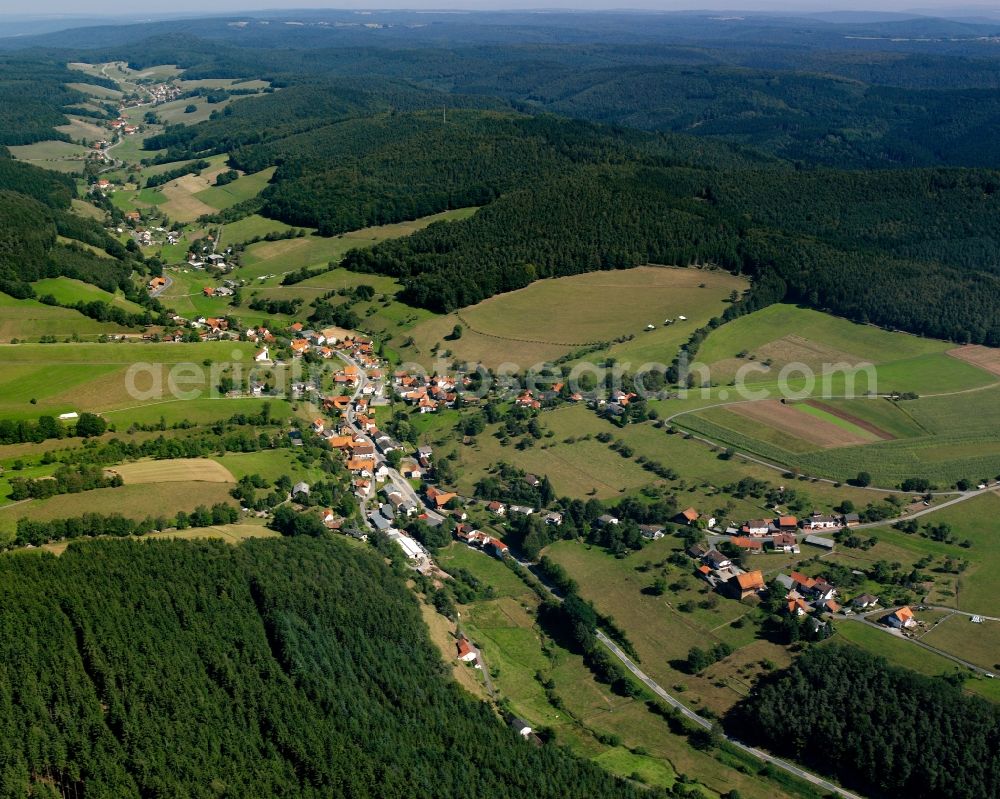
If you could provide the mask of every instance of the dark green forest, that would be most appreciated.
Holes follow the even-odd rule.
[[[733,732],[748,742],[759,744],[837,778],[869,796],[887,799],[904,796],[913,799],[977,799],[1000,795],[1000,708],[980,698],[969,696],[943,678],[930,678],[890,665],[883,659],[847,645],[810,648],[787,669],[763,680],[732,712],[727,720]]]
[[[127,58],[136,68],[166,61],[186,66],[192,77],[265,77],[276,90],[226,107],[198,126],[173,125],[147,143],[165,163],[227,152],[232,167],[252,172],[276,164],[276,175],[261,197],[227,212],[227,220],[252,211],[329,235],[470,205],[483,207],[475,218],[347,256],[350,268],[395,275],[404,282],[404,300],[436,310],[451,310],[544,277],[655,262],[713,264],[750,275],[776,274],[786,286],[785,298],[862,321],[963,342],[1000,344],[1000,247],[996,221],[997,149],[992,145],[1000,67],[978,43],[989,30],[978,24],[928,20],[844,23],[750,19],[728,27],[711,18],[631,15],[551,16],[544,25],[514,13],[455,20],[431,15],[427,31],[403,11],[388,16],[401,24],[370,35],[344,25],[321,33],[338,12],[314,12],[300,31],[253,23],[235,29],[225,21],[169,22],[87,31],[85,47],[69,33],[38,37],[33,53],[57,71],[60,51],[64,58]],[[45,244],[52,228],[42,223],[22,268],[29,274],[71,274],[95,281],[79,257]],[[2,62],[15,73],[29,56],[22,51]],[[11,209],[25,219],[41,219],[40,208]],[[115,275],[102,275],[103,285],[121,282]]]
[[[635,797],[640,792],[552,745],[537,747],[521,739],[484,704],[471,699],[451,679],[429,641],[414,597],[377,555],[334,540],[251,541],[235,548],[219,543],[105,541],[73,546],[58,559],[49,555],[8,556],[0,564],[0,722],[0,792],[1,796],[177,797],[528,797]]]
[[[35,296],[30,282],[47,277],[66,276],[84,280],[112,292],[119,288],[127,289],[131,296],[135,292],[130,278],[133,269],[141,266],[121,244],[107,233],[99,223],[70,213],[70,202],[75,193],[75,182],[71,177],[0,156],[0,291],[21,298]],[[58,243],[57,234],[104,248],[114,259],[100,258],[83,249]]]
[[[56,59],[8,57],[0,59],[0,145],[25,145],[40,141],[55,139],[68,140],[68,136],[52,129],[69,122],[64,112],[72,106],[84,103],[88,98],[80,92],[65,86],[71,82],[83,82],[84,75],[70,70]],[[86,82],[113,87],[113,83],[104,79],[88,77]],[[94,113],[87,109],[73,108],[74,113],[88,115]]]
[[[200,157],[218,149],[230,152],[231,165],[251,172],[277,163],[276,177],[262,195],[261,212],[295,226],[313,226],[326,236],[474,204],[483,208],[474,218],[346,255],[347,267],[400,277],[406,302],[447,312],[542,278],[656,262],[678,264],[708,263],[754,276],[775,272],[787,286],[786,298],[857,320],[963,342],[1000,344],[1000,323],[995,312],[1000,296],[1000,230],[996,191],[1000,173],[983,170],[941,169],[862,171],[803,169],[727,143],[673,134],[655,134],[553,117],[467,109],[444,111],[382,111],[386,98],[375,90],[352,95],[350,103],[335,101],[336,93],[317,84],[288,90],[293,108],[303,107],[298,130],[286,114],[273,128],[258,123],[272,114],[285,92],[241,103],[230,116],[190,128],[171,128],[149,146],[172,148],[170,158]],[[355,113],[331,123],[321,116]]]

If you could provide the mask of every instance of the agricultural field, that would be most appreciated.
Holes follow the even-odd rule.
[[[877,429],[883,434],[864,444],[823,446],[808,431],[798,430],[795,435],[768,419],[757,419],[759,426],[738,425],[731,421],[737,408],[746,416],[748,409],[760,404],[756,403],[685,414],[675,418],[675,424],[742,452],[747,452],[803,473],[843,480],[851,479],[860,471],[869,471],[876,486],[893,487],[909,477],[924,477],[946,490],[959,479],[982,480],[1000,475],[1000,437],[998,433],[1000,386],[946,396],[929,396],[914,400],[892,402],[882,399],[822,401],[839,412]],[[838,437],[846,442],[850,431],[844,430]],[[814,444],[812,451],[802,445],[803,440]]]
[[[455,358],[494,367],[505,361],[524,367],[563,356],[590,345],[608,342],[602,351],[636,367],[648,361],[669,364],[692,331],[723,311],[732,292],[746,289],[746,282],[725,272],[648,266],[626,270],[599,272],[538,281],[525,288],[493,297],[456,313],[435,317],[414,327],[411,333],[415,344],[401,351],[404,358],[415,360],[426,359],[436,344],[450,350]],[[456,324],[464,327],[461,339],[452,342],[446,339]],[[612,346],[613,340],[630,336],[634,339]],[[665,326],[665,319],[676,320]],[[654,330],[645,330],[652,323]]]
[[[204,364],[238,362],[248,365],[252,345],[236,342],[217,342],[198,344],[153,344],[136,342],[96,344],[24,344],[0,346],[0,414],[6,418],[36,418],[40,415],[88,410],[104,413],[110,421],[123,429],[133,422],[155,425],[162,415],[170,423],[187,419],[196,423],[211,421],[259,408],[261,399],[214,399],[210,371]],[[170,389],[171,373],[179,390],[195,392],[190,400],[175,399]],[[287,415],[289,407],[283,400],[272,400],[275,415]],[[173,370],[178,364],[190,364],[195,377]],[[133,373],[130,387],[129,373],[134,364],[138,364]]]
[[[988,348],[954,348],[950,343],[882,330],[792,306],[776,305],[726,324],[709,334],[697,357],[708,364],[712,381],[732,379],[736,362],[753,368],[746,387],[770,392],[771,399],[750,401],[726,387],[706,389],[698,401],[671,409],[671,403],[661,403],[661,411],[682,428],[788,468],[844,481],[863,471],[870,472],[876,485],[892,487],[909,477],[924,477],[946,489],[961,478],[980,480],[1000,473],[1000,439],[996,431],[999,382],[991,366],[1000,356]],[[780,367],[796,360],[812,370],[834,362],[861,365],[854,381],[848,372],[835,372],[825,384],[821,376],[809,387],[801,375],[790,378],[788,387],[797,401],[780,404],[772,397],[785,396],[776,381]],[[880,393],[905,392],[916,398],[895,400],[865,396],[868,387]]]
[[[157,484],[175,482],[191,482],[236,483],[235,477],[223,465],[213,459],[173,459],[169,460],[143,460],[122,464],[106,469],[108,473],[120,476],[126,485]]]
[[[201,505],[210,506],[218,503],[235,504],[228,492],[228,485],[223,483],[180,481],[164,483],[153,492],[148,485],[141,484],[93,490],[80,494],[62,494],[43,500],[34,500],[0,508],[0,540],[9,540],[15,531],[18,518],[26,518],[42,521],[79,516],[86,511],[107,515],[118,513],[137,518],[175,515],[179,510],[190,511]]]
[[[1000,376],[1000,350],[980,345],[968,345],[963,347],[956,348],[948,351],[949,355],[983,369],[993,374]]]

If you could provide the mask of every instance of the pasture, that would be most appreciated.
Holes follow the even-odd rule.
[[[100,335],[127,332],[116,324],[100,322],[84,316],[75,310],[46,305],[34,299],[16,299],[0,292],[0,343],[18,340],[38,339],[42,336],[54,336],[58,339],[80,338],[96,340]],[[0,365],[5,360],[0,352]]]
[[[77,117],[70,117],[70,123],[54,128],[61,133],[68,135],[73,142],[89,144],[95,141],[107,139],[109,135],[109,131],[105,128],[93,122]]]
[[[973,623],[969,617],[961,614],[950,614],[920,638],[922,642],[966,660],[992,672],[1000,670],[1000,622],[987,620],[981,623]]]
[[[8,148],[14,158],[48,169],[61,172],[76,173],[82,172],[85,160],[89,149],[80,145],[58,140],[50,140],[35,143],[30,145],[12,146]]]
[[[817,356],[824,359],[829,355],[839,355],[846,359],[877,364],[906,359],[928,354],[945,352],[951,347],[947,343],[902,333],[889,332],[873,326],[859,324],[821,312],[785,304],[775,304],[726,324],[712,332],[699,350],[699,360],[710,365],[736,358],[741,352],[758,353],[762,347],[770,347],[763,355],[772,358],[776,367],[795,360],[811,365],[816,362]]]
[[[126,485],[157,484],[175,482],[193,482],[236,483],[235,478],[225,467],[215,460],[204,458],[191,459],[144,460],[121,464],[106,469],[109,474],[119,475]]]
[[[730,292],[745,289],[745,282],[724,272],[666,267],[645,266],[627,270],[596,272],[537,281],[525,288],[492,297],[476,305],[448,315],[434,317],[413,327],[414,346],[403,350],[403,357],[427,356],[436,344],[450,350],[455,358],[495,366],[504,361],[526,366],[563,356],[590,345],[607,342],[608,352],[623,361],[627,359],[635,367],[647,361],[669,364],[679,347],[695,329],[723,311]],[[462,338],[456,341],[445,340],[457,323],[464,328]],[[634,336],[633,340],[612,346],[613,339]],[[664,325],[665,319],[675,319],[671,325]],[[650,324],[655,326],[651,332],[644,329]]]
[[[260,236],[264,236],[270,233],[283,233],[293,228],[284,223],[266,218],[257,214],[253,214],[234,222],[224,225],[220,243],[226,246],[242,243]]]
[[[232,524],[234,525],[214,526],[199,528],[191,528],[184,530],[169,530],[150,533],[142,537],[142,540],[220,540],[232,545],[236,545],[252,538],[271,538],[280,537],[278,533],[260,525],[252,524]],[[44,545],[40,548],[58,556],[67,550],[72,542],[62,541]]]
[[[283,475],[287,475],[295,481],[303,480],[310,483],[324,478],[324,473],[317,468],[304,466],[300,463],[293,450],[282,449],[245,453],[230,453],[212,458],[237,481],[245,476],[256,474],[271,482],[275,481]],[[279,408],[278,417],[282,415]]]
[[[137,304],[126,299],[120,291],[114,294],[109,293],[98,287],[72,278],[64,277],[48,278],[34,282],[32,285],[39,297],[51,294],[60,304],[72,304],[78,302],[102,301],[132,313],[141,313],[145,310]]]
[[[122,92],[117,90],[96,84],[84,82],[74,82],[66,84],[68,88],[73,89],[89,96],[101,99],[116,100],[122,98]]]
[[[384,240],[405,236],[436,222],[450,221],[470,216],[476,211],[475,207],[445,212],[405,222],[366,228],[327,238],[311,235],[305,237],[269,242],[260,242],[247,247],[242,257],[243,268],[239,271],[243,277],[255,277],[269,273],[280,275],[306,267],[313,267],[338,262],[348,250],[370,246]]]
[[[231,183],[221,186],[211,186],[196,193],[196,197],[202,202],[218,210],[222,210],[258,195],[268,184],[275,171],[274,166],[254,174],[244,175]]]

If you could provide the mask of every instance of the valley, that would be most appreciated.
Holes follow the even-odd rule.
[[[669,47],[656,14],[566,18],[430,14],[435,40],[409,12],[372,12],[384,25],[322,12],[101,29],[93,46],[57,31],[24,52],[0,36],[0,554],[6,622],[2,796],[568,796],[731,799],[986,797],[996,786],[999,689],[1000,365],[998,163],[973,143],[996,93],[974,37],[921,63],[900,37],[893,73],[879,44],[865,57],[819,33],[757,20],[782,66],[767,65],[709,18],[681,15]],[[919,129],[944,96],[966,113],[971,83],[984,99],[974,119],[937,132],[939,152]],[[609,20],[643,42],[641,58],[601,26]],[[890,81],[918,83],[937,69],[941,96]],[[907,767],[871,756],[894,743]],[[881,689],[882,709],[858,712]],[[25,71],[43,88],[26,94]]]

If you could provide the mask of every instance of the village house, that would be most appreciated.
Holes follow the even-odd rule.
[[[774,531],[774,528],[770,521],[762,519],[747,520],[741,527],[741,531],[744,535],[757,536],[763,537]]]
[[[771,551],[782,553],[791,553],[796,554],[800,552],[800,548],[796,536],[791,533],[776,533],[769,540]]]
[[[459,661],[468,663],[477,661],[477,653],[466,638],[462,637],[456,642],[457,658]]]
[[[735,575],[725,582],[725,589],[734,599],[743,600],[750,597],[755,596],[766,590],[766,587],[761,570],[756,570],[745,572]]]
[[[897,629],[908,629],[916,626],[917,622],[911,609],[907,606],[903,606],[889,614],[882,619],[883,623],[890,627]]]
[[[498,501],[491,501],[486,504],[487,509],[493,514],[501,517],[505,515],[507,511],[506,505]]]
[[[840,527],[840,523],[839,518],[832,516],[815,513],[805,522],[805,527],[810,530],[821,529],[835,529]]]
[[[665,534],[662,526],[654,524],[643,524],[639,526],[640,532],[643,538],[649,540],[658,540],[664,537]]]
[[[439,509],[443,508],[452,500],[457,498],[456,494],[452,492],[448,492],[437,488],[433,486],[429,486],[426,490],[425,494],[428,501],[433,507]]]
[[[864,610],[870,609],[877,606],[879,602],[879,597],[866,593],[854,598],[851,603],[855,609]]]
[[[702,556],[702,560],[713,570],[718,571],[726,568],[732,565],[732,560],[717,550],[711,549]]]
[[[690,507],[678,513],[677,520],[678,522],[684,524],[693,525],[697,523],[700,518],[700,515],[696,509],[692,507]]]

